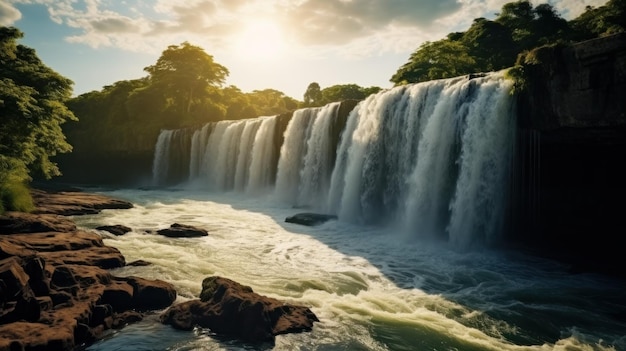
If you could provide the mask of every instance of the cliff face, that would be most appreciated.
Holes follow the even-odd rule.
[[[517,167],[513,190],[513,230],[516,240],[541,251],[549,256],[556,256],[572,262],[580,269],[601,268],[619,274],[621,252],[618,240],[626,225],[623,213],[626,196],[626,171],[623,165],[626,157],[626,32],[613,36],[591,40],[570,46],[545,47],[530,53],[524,66],[527,88],[518,100],[520,131],[518,140]]]
[[[520,97],[523,125],[531,129],[545,131],[553,131],[566,128],[588,128],[626,127],[625,102],[626,90],[626,32],[611,36],[592,40],[565,47],[561,46],[539,48],[528,55],[524,67],[527,74],[528,91]]]

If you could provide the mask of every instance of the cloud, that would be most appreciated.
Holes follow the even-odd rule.
[[[281,26],[285,37],[294,52],[298,50],[306,54],[324,55],[331,53],[356,57],[387,52],[412,52],[425,40],[439,40],[452,31],[465,31],[476,17],[494,18],[504,4],[513,0],[378,0],[126,0],[122,2],[98,0],[12,0],[21,3],[34,3],[46,5],[52,21],[75,28],[79,33],[65,39],[70,42],[88,45],[95,48],[111,46],[131,51],[159,52],[169,45],[176,44],[186,41],[208,48],[213,52],[226,49],[231,41],[247,24],[261,18],[270,19]],[[552,0],[551,4],[568,20],[583,12],[586,6],[600,6],[607,0]],[[20,11],[13,5],[2,2],[0,6],[0,21],[13,22],[19,19]]]
[[[325,1],[307,0],[298,4],[292,5],[286,11],[287,21],[300,41],[306,44],[344,44],[354,40],[373,35],[378,32],[387,30],[393,27],[398,28],[427,28],[438,18],[452,13],[460,9],[460,4],[455,0],[424,1],[418,4],[413,0],[389,0],[385,1],[371,0],[329,0]]]
[[[0,2],[0,26],[11,26],[22,17],[21,12],[11,4],[9,3]]]

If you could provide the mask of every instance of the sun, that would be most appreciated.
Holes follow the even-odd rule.
[[[243,59],[258,60],[273,60],[282,56],[285,51],[285,43],[283,34],[279,26],[274,22],[267,20],[254,20],[246,25],[235,39],[234,46],[234,50],[237,56]]]

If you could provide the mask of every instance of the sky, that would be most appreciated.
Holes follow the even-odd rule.
[[[170,45],[179,45],[185,41],[200,47],[216,61],[230,71],[225,85],[234,85],[243,91],[274,89],[301,101],[310,82],[316,82],[323,88],[338,84],[357,84],[364,87],[375,86],[389,89],[393,84],[388,80],[423,42],[443,39],[448,33],[467,30],[475,18],[483,17],[493,19],[508,0],[0,0],[0,26],[13,26],[25,33],[20,43],[34,49],[46,65],[74,82],[74,95],[101,89],[118,81],[146,77],[145,67],[155,64],[162,52]],[[555,0],[550,2],[565,19],[571,19],[583,12],[586,6],[602,6],[607,0]]]

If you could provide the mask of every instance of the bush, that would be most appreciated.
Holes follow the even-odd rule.
[[[0,155],[0,215],[7,211],[13,211],[30,212],[35,208],[28,185],[30,178],[27,170],[23,163],[17,160]]]
[[[28,186],[22,182],[11,182],[0,185],[0,213],[2,213],[6,210],[25,212],[31,212],[35,207]]]

